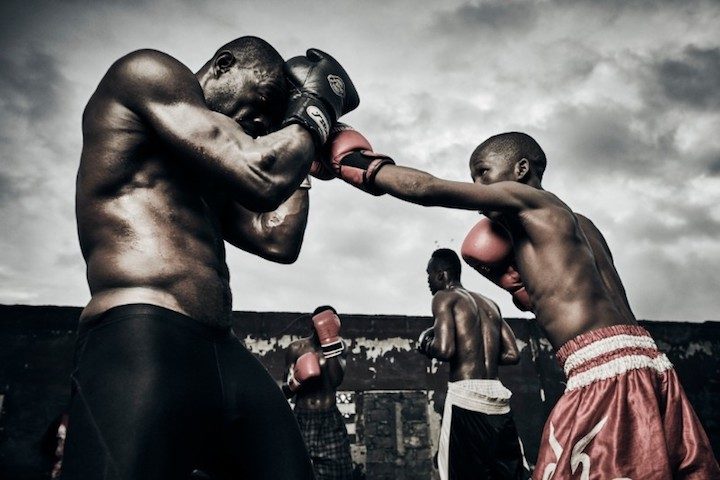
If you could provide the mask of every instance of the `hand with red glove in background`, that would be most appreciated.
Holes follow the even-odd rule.
[[[312,317],[312,321],[319,340],[324,357],[327,359],[341,355],[345,349],[345,344],[339,335],[341,324],[340,320],[333,308],[328,306],[322,306],[315,310]]]
[[[295,392],[299,390],[304,382],[313,378],[319,377],[321,373],[321,368],[317,354],[313,352],[309,352],[300,356],[296,361],[288,376],[287,386],[291,392]]]

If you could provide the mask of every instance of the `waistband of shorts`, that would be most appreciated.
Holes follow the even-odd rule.
[[[511,391],[504,386],[500,380],[494,379],[468,379],[448,383],[448,391],[446,401],[465,409],[490,414],[504,414],[510,412],[509,400],[512,395]]]
[[[568,379],[566,391],[581,388],[597,381],[612,378],[632,370],[643,369],[650,369],[660,373],[672,368],[672,364],[663,353],[658,350],[657,346],[647,330],[637,325],[616,325],[595,330],[580,335],[567,342],[557,351],[556,356]]]
[[[158,319],[165,322],[169,321],[196,335],[211,339],[217,339],[227,337],[231,332],[231,328],[207,325],[179,312],[151,304],[138,303],[132,304],[118,305],[81,322],[78,327],[78,338],[81,339],[91,332],[125,320],[141,317],[148,317]]]
[[[335,404],[325,409],[312,409],[295,406],[293,411],[297,415],[301,415],[307,417],[322,417],[333,416],[341,413],[338,408],[336,404]]]

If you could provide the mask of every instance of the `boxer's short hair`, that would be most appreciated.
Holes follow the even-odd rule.
[[[541,180],[547,165],[547,160],[544,152],[536,140],[529,135],[521,132],[507,132],[492,136],[487,139],[478,146],[473,154],[473,158],[491,151],[499,153],[507,158],[509,161],[516,162],[524,158],[528,160],[532,169]]]
[[[230,51],[235,57],[239,64],[250,66],[260,64],[269,67],[274,67],[281,71],[284,64],[284,60],[277,50],[264,40],[260,38],[252,36],[243,36],[229,42],[216,51],[215,58],[223,51]]]
[[[458,255],[453,250],[446,248],[441,248],[436,250],[432,253],[431,258],[437,268],[443,271],[447,271],[451,278],[455,279],[459,279],[461,274],[461,263]]]

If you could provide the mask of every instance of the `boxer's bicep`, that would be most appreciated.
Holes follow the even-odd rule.
[[[331,385],[335,388],[342,384],[344,377],[346,362],[345,355],[338,355],[326,360],[326,369]]]
[[[434,326],[434,339],[431,346],[433,356],[443,360],[449,360],[454,356],[456,347],[455,340],[455,321],[453,309],[453,301],[449,296],[441,294],[436,294],[433,299],[432,310],[435,321]]]

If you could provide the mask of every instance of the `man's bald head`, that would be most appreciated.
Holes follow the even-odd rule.
[[[260,38],[252,36],[243,36],[229,42],[218,49],[212,59],[211,62],[221,56],[224,52],[228,52],[232,54],[239,66],[247,68],[265,68],[272,72],[282,74],[284,60],[277,50],[264,40]]]
[[[521,132],[507,132],[492,136],[483,142],[476,148],[471,157],[470,162],[471,170],[477,161],[492,155],[501,157],[510,164],[514,164],[525,158],[529,163],[530,167],[537,178],[541,180],[546,167],[547,162],[545,154],[541,147],[531,136]]]

